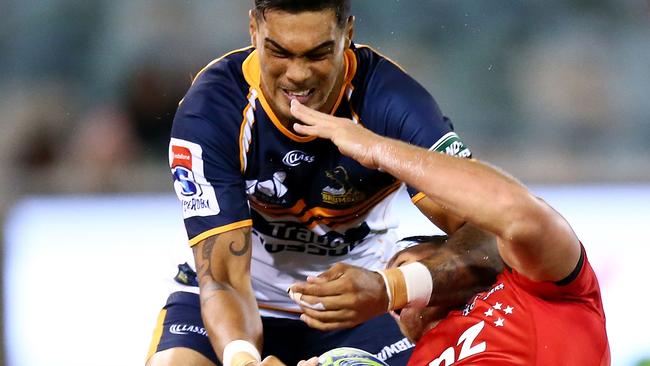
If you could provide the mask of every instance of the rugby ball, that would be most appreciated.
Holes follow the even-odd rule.
[[[333,349],[319,356],[318,361],[319,366],[362,366],[366,365],[371,366],[388,366],[388,365],[373,355],[365,351],[359,349],[347,347],[342,347]]]

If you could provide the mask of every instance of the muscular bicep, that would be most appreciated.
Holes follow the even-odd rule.
[[[507,265],[534,281],[559,281],[567,277],[574,269],[579,260],[581,250],[579,240],[566,220],[556,211],[541,199],[531,196],[525,209],[521,210],[520,218],[515,217],[509,229],[498,238],[500,253]]]
[[[250,226],[232,230],[206,238],[193,246],[193,250],[199,282],[202,294],[208,290],[216,290],[235,289],[246,290],[250,289],[250,264],[252,251],[251,246],[251,235]]]
[[[452,214],[430,199],[426,196],[415,203],[415,204],[418,209],[435,225],[447,234],[452,234],[466,222],[459,217]]]

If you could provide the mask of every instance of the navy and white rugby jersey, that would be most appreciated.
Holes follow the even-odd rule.
[[[304,275],[323,271],[336,261],[347,261],[355,264],[379,268],[378,257],[393,253],[377,254],[377,248],[368,247],[371,238],[395,228],[398,222],[391,204],[402,183],[386,173],[368,169],[340,153],[330,141],[298,135],[285,128],[273,112],[261,91],[259,58],[253,47],[231,52],[212,62],[199,73],[179,106],[173,125],[169,154],[175,190],[182,203],[183,215],[191,246],[217,233],[252,225],[255,242],[252,273],[258,300],[284,308],[285,289],[295,280],[304,280]],[[348,118],[381,135],[402,140],[412,144],[458,156],[470,156],[470,152],[454,132],[450,120],[443,116],[432,96],[399,67],[367,46],[353,45],[345,54],[346,77],[332,114]],[[410,198],[415,202],[425,196],[409,187]],[[288,276],[279,284],[276,276]],[[265,275],[256,274],[256,268]],[[275,291],[277,296],[267,295]]]

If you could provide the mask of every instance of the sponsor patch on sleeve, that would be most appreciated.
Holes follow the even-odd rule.
[[[209,183],[205,177],[202,156],[202,149],[200,145],[182,139],[172,138],[170,142],[169,151],[169,160],[171,169],[174,179],[174,189],[179,199],[181,200],[183,209],[183,217],[186,218],[197,216],[211,216],[219,214],[220,210],[214,187]]]
[[[455,132],[449,132],[437,141],[429,150],[434,151],[441,152],[453,156],[467,158],[469,158],[473,155],[469,149]]]

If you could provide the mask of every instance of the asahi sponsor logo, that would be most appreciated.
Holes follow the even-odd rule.
[[[182,324],[172,324],[169,328],[169,332],[173,334],[182,335],[187,335],[193,333],[201,335],[207,337],[207,332],[204,327],[199,327],[194,325]]]
[[[315,158],[313,155],[308,155],[304,152],[299,150],[292,150],[286,154],[282,160],[283,163],[288,166],[294,167],[299,165],[303,162],[310,163],[314,162]]]

